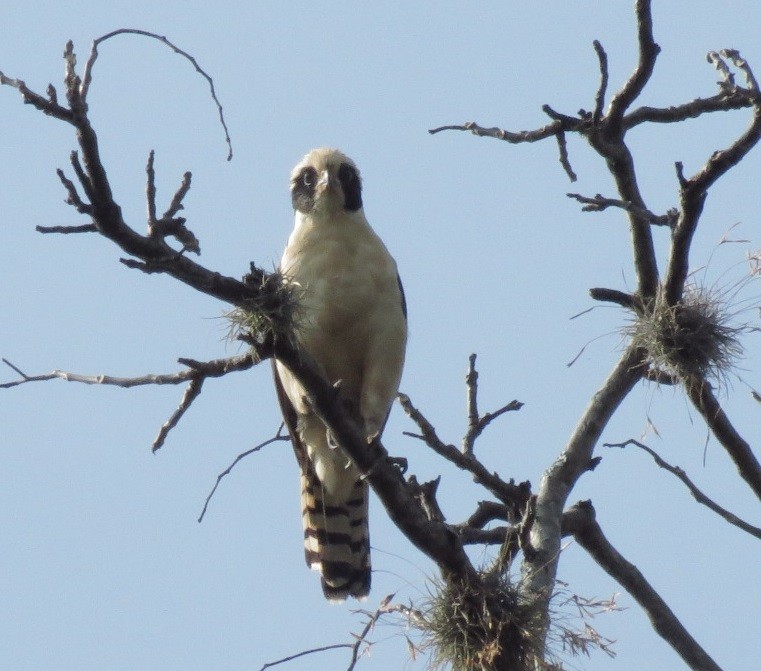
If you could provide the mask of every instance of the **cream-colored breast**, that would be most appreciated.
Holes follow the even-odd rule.
[[[281,263],[281,270],[287,278],[301,285],[303,310],[299,322],[299,339],[302,345],[320,364],[331,382],[341,379],[345,392],[352,395],[360,392],[362,371],[372,338],[382,338],[389,325],[389,314],[399,314],[400,304],[396,265],[382,242],[359,213],[348,214],[342,213],[329,219],[315,221],[308,217],[302,217],[290,238]]]

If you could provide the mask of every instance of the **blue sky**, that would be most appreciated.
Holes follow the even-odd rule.
[[[0,70],[39,91],[63,78],[63,44],[71,38],[82,64],[94,38],[121,26],[155,30],[194,55],[215,81],[235,147],[231,164],[206,84],[185,61],[154,41],[124,36],[102,45],[90,96],[91,116],[117,200],[130,224],[144,231],[144,167],[149,150],[155,149],[159,201],[166,204],[186,169],[194,173],[184,215],[201,242],[202,264],[241,277],[251,261],[273,268],[293,223],[287,181],[290,168],[313,146],[335,145],[354,158],[364,175],[366,214],[399,262],[410,312],[410,342],[402,388],[428,416],[446,441],[458,442],[466,425],[463,378],[469,353],[478,352],[483,411],[517,398],[527,405],[484,433],[477,452],[500,475],[538,483],[619,354],[624,313],[603,305],[572,321],[571,317],[593,306],[586,292],[592,287],[633,288],[627,225],[621,213],[582,214],[565,192],[614,194],[603,165],[580,140],[570,139],[569,150],[579,181],[571,186],[559,166],[554,142],[518,147],[456,133],[428,136],[428,128],[471,120],[516,130],[544,125],[543,103],[570,114],[592,106],[598,79],[592,40],[599,38],[609,53],[612,87],[622,83],[636,60],[632,3],[404,3],[142,2],[87,3],[75,1],[4,9]],[[346,641],[362,627],[353,605],[328,606],[302,558],[297,466],[288,445],[274,445],[243,462],[222,483],[202,524],[195,521],[217,475],[241,452],[274,434],[280,422],[267,366],[206,384],[201,396],[158,454],[150,454],[151,440],[180,400],[181,388],[113,389],[52,382],[3,391],[0,397],[0,663],[7,669],[252,669],[301,649]],[[30,374],[59,369],[126,376],[177,370],[176,357],[215,358],[240,351],[225,340],[224,305],[165,278],[126,269],[115,246],[95,236],[40,236],[33,226],[82,223],[54,176],[75,146],[73,130],[22,105],[15,90],[0,89],[2,221],[0,225],[1,308],[5,318],[0,353]],[[759,544],[714,518],[642,453],[601,449],[602,465],[582,479],[572,500],[592,498],[607,536],[651,581],[698,640],[727,669],[751,668],[757,657]],[[714,94],[717,76],[704,57],[710,49],[737,47],[761,75],[760,7],[750,0],[715,2],[655,2],[656,38],[664,51],[641,103],[664,106]],[[685,469],[706,492],[752,523],[759,506],[679,391],[640,384],[602,436],[608,442],[639,438]],[[745,254],[761,247],[756,183],[761,157],[758,150],[711,190],[691,261],[706,284],[731,285],[746,273]],[[677,205],[673,162],[681,159],[689,175],[746,126],[748,112],[737,112],[674,127],[638,128],[630,137],[645,198],[655,212]],[[374,574],[370,608],[391,591],[402,601],[424,597],[433,566],[392,527],[375,499],[371,519]],[[615,663],[600,654],[570,663],[576,669],[682,668],[676,655],[654,635],[635,602],[621,594],[624,611],[595,618],[594,627],[617,642]],[[383,441],[393,453],[406,456],[420,479],[442,474],[441,503],[450,521],[461,521],[484,493],[401,431],[414,429],[396,407]],[[734,423],[758,450],[759,407],[747,387],[761,388],[759,336],[749,335],[742,367],[723,395]],[[603,598],[621,590],[571,542],[562,557],[559,576],[573,593]],[[403,628],[383,625],[358,669],[425,668],[408,659]],[[342,669],[349,662],[344,650],[317,656],[279,668]],[[661,264],[666,260],[668,232],[656,231]],[[741,297],[758,300],[759,288],[750,283]],[[733,225],[730,237],[749,241],[716,246]],[[759,325],[751,309],[738,319]]]

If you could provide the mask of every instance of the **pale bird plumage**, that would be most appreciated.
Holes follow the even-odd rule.
[[[323,148],[309,152],[291,173],[291,191],[295,212],[295,223],[279,267],[285,279],[300,286],[301,306],[297,335],[299,346],[311,355],[330,384],[339,383],[339,395],[357,408],[364,422],[368,441],[380,436],[398,389],[403,365],[407,333],[405,301],[395,262],[366,219],[362,205],[360,175],[354,163],[338,150]],[[302,514],[307,565],[321,572],[323,591],[328,599],[342,601],[348,596],[366,598],[370,588],[370,555],[368,521],[368,486],[341,447],[333,444],[325,426],[304,402],[305,392],[285,367],[276,362],[274,369],[279,399],[301,469]]]

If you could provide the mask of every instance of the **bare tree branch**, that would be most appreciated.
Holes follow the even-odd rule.
[[[608,541],[595,518],[595,512],[590,501],[575,504],[567,517],[567,522],[576,540],[608,574],[619,582],[635,599],[647,614],[655,630],[682,658],[693,671],[722,671],[717,664],[689,633],[665,602],[636,567],[624,558]]]
[[[522,402],[514,400],[496,411],[479,416],[477,398],[478,390],[478,373],[475,368],[476,354],[471,354],[469,358],[469,368],[466,377],[467,399],[468,427],[462,442],[462,452],[466,455],[472,455],[475,442],[487,426],[501,415],[507,412],[520,410],[524,406]]]
[[[1,359],[4,363],[16,372],[22,379],[0,384],[0,388],[9,388],[32,382],[47,381],[56,379],[93,385],[105,385],[129,388],[137,386],[152,385],[180,384],[190,381],[210,377],[220,377],[230,372],[246,370],[256,364],[250,352],[233,357],[203,362],[182,358],[177,361],[182,364],[188,366],[188,370],[182,370],[168,374],[150,374],[134,377],[118,377],[104,374],[92,375],[86,375],[58,370],[45,374],[30,376],[6,359]]]
[[[650,0],[639,0],[636,4],[639,46],[639,62],[634,72],[618,93],[613,96],[607,114],[602,113],[602,103],[607,86],[607,56],[599,41],[594,45],[600,61],[601,83],[597,93],[593,113],[581,112],[579,118],[561,114],[545,104],[542,110],[553,119],[552,123],[533,131],[512,132],[498,128],[484,128],[474,122],[444,126],[428,131],[435,134],[444,130],[465,130],[477,135],[503,140],[513,144],[539,141],[555,135],[558,140],[561,152],[561,161],[573,182],[576,178],[571,169],[565,149],[564,132],[575,132],[585,136],[594,149],[605,159],[618,188],[622,203],[627,203],[636,269],[640,295],[646,302],[656,296],[659,283],[658,270],[650,226],[652,222],[638,187],[632,156],[624,141],[626,130],[624,114],[645,86],[651,75],[660,49],[653,39]]]
[[[195,399],[200,395],[205,377],[201,377],[193,380],[188,384],[179,405],[169,418],[164,422],[160,428],[157,436],[154,440],[151,448],[153,453],[157,452],[164,444],[169,432],[176,427],[178,423]]]
[[[319,647],[307,650],[267,663],[261,667],[259,671],[264,671],[268,668],[288,662],[298,658],[330,650],[346,648],[351,649],[352,653],[346,671],[353,671],[363,652],[363,645],[367,650],[372,644],[368,638],[378,621],[385,615],[396,613],[401,615],[414,625],[426,622],[423,614],[418,610],[402,604],[392,603],[395,594],[389,594],[382,599],[377,609],[373,612],[364,609],[352,611],[354,614],[366,616],[367,620],[361,632],[351,636],[355,639],[353,643],[345,643]]]
[[[97,232],[97,227],[93,224],[84,224],[86,225],[66,226],[36,226],[35,230],[40,233],[47,234],[69,234],[84,233]]]
[[[438,436],[433,426],[412,403],[408,396],[404,394],[399,394],[398,398],[405,412],[420,428],[422,435],[413,434],[406,432],[404,434],[422,440],[437,453],[461,469],[470,473],[473,477],[474,482],[483,486],[501,501],[517,509],[523,509],[530,493],[530,486],[528,482],[516,486],[513,481],[505,482],[496,473],[492,473],[474,456],[470,453],[464,453],[451,444],[445,444]]]
[[[517,527],[512,527],[500,526],[489,529],[479,529],[466,526],[455,527],[462,542],[466,545],[503,545],[509,537],[514,537],[514,556],[520,548],[518,542],[518,531]]]
[[[625,116],[623,122],[625,129],[629,130],[643,123],[678,123],[712,113],[743,109],[754,106],[754,96],[744,89],[739,88],[730,93],[722,92],[709,98],[698,98],[687,103],[661,108],[646,106],[639,107]]]
[[[601,78],[599,87],[595,99],[595,105],[592,119],[594,124],[599,124],[602,117],[609,78],[608,67],[608,62],[607,55],[602,45],[598,40],[594,40],[593,45],[598,58]]]
[[[225,140],[228,147],[227,161],[232,160],[233,150],[231,140],[221,104],[218,98],[213,80],[198,63],[195,58],[171,42],[166,37],[145,30],[129,28],[122,28],[103,35],[94,40],[88,60],[85,66],[83,80],[80,86],[80,95],[82,100],[86,100],[92,78],[92,70],[98,55],[98,48],[100,44],[118,35],[126,34],[142,36],[157,40],[169,47],[173,51],[190,62],[198,73],[208,81],[211,96],[217,107],[220,122],[225,134]]]
[[[504,504],[491,501],[479,501],[475,512],[465,521],[465,526],[476,529],[481,529],[494,520],[512,521],[512,517],[510,508]]]
[[[633,158],[623,139],[627,130],[646,120],[665,122],[718,110],[745,106],[756,97],[757,86],[749,67],[736,52],[724,52],[714,61],[721,66],[727,58],[745,74],[749,90],[738,91],[730,75],[724,74],[725,83],[719,96],[666,110],[642,108],[627,115],[629,109],[650,79],[660,49],[654,40],[650,0],[636,0],[639,52],[639,62],[630,78],[612,98],[607,113],[603,111],[608,75],[607,55],[599,42],[594,44],[600,65],[601,79],[592,114],[580,111],[579,119],[558,113],[545,104],[544,109],[554,122],[536,131],[515,134],[496,128],[486,129],[474,124],[444,128],[463,130],[513,143],[541,140],[561,132],[576,132],[586,136],[592,147],[606,160],[620,197],[615,199],[567,194],[585,205],[585,210],[598,211],[617,206],[629,214],[638,290],[634,295],[608,289],[592,289],[593,298],[615,302],[639,314],[647,310],[658,294],[660,283],[651,226],[666,225],[674,229],[673,249],[665,285],[672,305],[680,298],[687,274],[689,247],[707,189],[725,172],[738,162],[755,143],[759,134],[755,120],[748,132],[727,150],[715,153],[700,173],[688,181],[678,170],[682,195],[680,212],[673,210],[662,216],[655,215],[647,208],[638,187]],[[524,553],[522,573],[527,598],[550,594],[554,580],[563,525],[562,509],[578,477],[590,467],[593,449],[607,421],[639,378],[653,373],[646,364],[647,354],[631,346],[601,390],[594,396],[562,455],[544,475],[537,497],[536,516],[528,542],[533,551]],[[713,407],[708,397],[700,400],[701,411],[726,445],[746,479],[756,480],[757,465],[746,443],[733,431],[718,407]],[[450,446],[445,446],[419,421],[425,442],[452,461],[456,458]],[[711,394],[699,385],[695,385],[692,393]]]
[[[364,431],[364,424],[354,408],[348,409],[337,399],[337,390],[323,378],[317,367],[306,352],[298,350],[288,342],[276,341],[274,345],[274,357],[286,366],[307,393],[306,399],[313,411],[329,428],[337,443],[342,446],[381,500],[393,522],[415,546],[436,562],[446,579],[473,581],[473,584],[480,584],[480,579],[456,535],[445,523],[430,520],[385,449],[378,440],[368,445]]]
[[[106,375],[84,375],[57,370],[47,374],[29,376],[5,358],[1,360],[21,376],[20,380],[0,384],[0,389],[13,387],[28,383],[61,379],[66,381],[94,385],[104,385],[128,388],[139,386],[189,383],[178,407],[162,426],[152,444],[153,453],[162,447],[169,433],[176,425],[200,393],[205,379],[211,377],[220,377],[229,373],[250,369],[256,362],[251,352],[239,356],[203,362],[182,358],[177,361],[182,364],[188,366],[188,370],[178,371],[171,374],[150,374],[129,378]]]
[[[726,415],[706,380],[685,384],[685,390],[694,405],[703,417],[712,433],[723,447],[735,464],[740,475],[761,500],[761,465],[748,444],[739,434]]]
[[[604,447],[615,447],[624,448],[629,445],[633,445],[648,453],[659,467],[673,474],[685,484],[696,501],[706,506],[731,524],[756,537],[761,539],[761,529],[748,523],[716,503],[696,486],[682,468],[671,465],[659,456],[655,451],[644,444],[634,439],[629,439],[621,443],[604,443]]]
[[[63,54],[66,65],[66,97],[71,109],[62,108],[54,97],[45,98],[33,92],[20,80],[12,79],[0,74],[0,83],[18,88],[25,102],[32,104],[44,113],[72,124],[76,129],[83,160],[81,165],[76,152],[71,155],[71,163],[90,203],[84,203],[73,188],[73,183],[60,174],[69,196],[69,202],[78,210],[91,215],[98,232],[116,243],[128,254],[150,264],[156,272],[164,272],[200,291],[242,308],[249,306],[256,301],[257,293],[236,280],[211,271],[178,254],[161,239],[142,236],[129,227],[122,218],[121,209],[115,201],[99,152],[97,137],[88,119],[85,98],[90,82],[90,71],[85,75],[88,85],[84,87],[74,68],[75,58],[72,45],[69,41]],[[122,32],[143,32],[124,29],[99,39],[104,39]]]
[[[58,104],[54,89],[48,89],[49,96],[47,99],[29,89],[23,80],[7,77],[4,73],[0,72],[0,85],[6,85],[17,89],[21,95],[24,103],[33,105],[36,108],[46,114],[71,123],[72,119],[72,112]]]
[[[698,173],[686,180],[679,169],[680,185],[681,215],[673,229],[671,248],[664,285],[664,294],[667,305],[674,306],[681,300],[689,271],[689,253],[691,242],[706,200],[708,189],[723,175],[745,157],[761,138],[761,97],[756,89],[753,96],[754,106],[754,113],[749,127],[737,140],[724,150],[715,151]],[[739,57],[735,52],[722,51],[723,57],[731,57],[736,62]],[[722,58],[715,54],[717,63],[728,69]],[[745,64],[744,69],[750,74],[750,68]]]
[[[487,137],[502,140],[511,144],[530,143],[546,139],[555,136],[564,129],[559,121],[555,121],[538,129],[529,131],[519,131],[515,132],[502,129],[496,127],[488,128],[483,127],[475,122],[467,122],[463,124],[455,125],[447,125],[431,129],[427,132],[432,135],[449,130],[468,131],[477,136],[482,137]]]
[[[479,422],[478,399],[478,373],[475,367],[476,357],[477,355],[474,353],[469,356],[469,365],[468,372],[465,379],[466,383],[467,397],[468,430],[463,440],[462,451],[467,454],[472,454],[475,440],[474,433]]]
[[[192,176],[190,172],[185,172],[180,186],[174,195],[166,213],[158,220],[156,216],[156,205],[155,201],[156,195],[154,162],[155,154],[151,149],[146,167],[147,179],[146,196],[147,194],[148,225],[149,237],[160,238],[173,237],[182,244],[181,254],[187,251],[200,255],[200,243],[193,233],[186,227],[184,218],[174,216],[179,209],[183,208],[182,201],[189,190]]]
[[[230,465],[225,470],[218,474],[216,481],[206,499],[202,510],[198,518],[198,523],[202,522],[208,509],[211,500],[219,486],[223,478],[226,477],[239,462],[250,455],[259,451],[265,447],[276,442],[290,442],[290,438],[288,434],[283,434],[284,423],[281,423],[280,427],[273,437],[238,455]]]
[[[60,168],[56,171],[59,178],[67,192],[68,196],[66,203],[73,206],[79,213],[88,215],[92,214],[92,209],[91,205],[83,202],[79,195],[76,187],[73,182],[66,177],[63,171]],[[72,152],[70,156],[70,160],[78,175],[82,175],[81,167],[79,164],[76,152]],[[82,177],[84,185],[88,182]],[[94,224],[89,225],[95,228]]]
[[[559,156],[559,162],[568,176],[570,181],[573,182],[577,181],[577,176],[571,166],[567,146],[566,136],[564,132],[560,131],[555,136],[557,141]]]
[[[636,313],[642,312],[642,306],[637,296],[614,289],[602,288],[591,288],[589,291],[589,296],[595,300],[606,302],[611,302],[619,305]]]
[[[633,73],[620,91],[612,97],[607,116],[617,125],[620,124],[626,111],[641,93],[652,75],[657,57],[661,51],[659,45],[655,42],[653,34],[653,25],[650,0],[636,0],[635,9],[638,30],[639,62]]]
[[[578,478],[589,469],[592,463],[594,449],[605,426],[620,404],[642,375],[642,353],[635,348],[629,347],[599,391],[595,393],[579,421],[566,447],[552,466],[544,473],[536,499],[536,518],[530,532],[530,542],[533,552],[524,556],[521,569],[522,577],[521,588],[527,601],[548,603],[554,588],[562,533],[563,508]]]
[[[674,209],[669,210],[666,215],[657,215],[645,209],[638,208],[631,203],[618,199],[605,198],[600,193],[593,197],[587,197],[577,193],[566,193],[567,196],[574,199],[583,204],[582,211],[589,212],[601,212],[605,210],[609,207],[616,207],[635,214],[649,221],[652,225],[673,227],[677,221],[678,215],[678,211]]]
[[[353,649],[354,644],[346,643],[342,643],[340,644],[335,644],[313,648],[296,653],[271,662],[267,662],[260,667],[260,671],[264,671],[269,668],[292,661],[299,658],[322,652],[338,649]]]
[[[559,161],[572,182],[576,181],[577,177],[570,164],[565,137],[565,131],[578,129],[583,122],[569,117],[560,118],[555,115],[553,122],[535,130],[514,132],[496,127],[488,128],[483,127],[475,122],[469,122],[459,125],[448,125],[430,129],[428,134],[436,134],[443,131],[450,130],[469,131],[473,134],[480,137],[487,137],[502,140],[512,144],[529,143],[540,141],[554,136],[557,140],[559,151]],[[544,111],[553,117],[551,108],[545,106]]]

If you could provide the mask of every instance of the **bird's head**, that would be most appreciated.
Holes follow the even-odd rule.
[[[345,211],[354,212],[362,208],[361,181],[359,171],[353,161],[337,149],[321,148],[310,151],[293,170],[291,176],[291,192],[294,209],[304,214],[323,212],[327,213]]]

